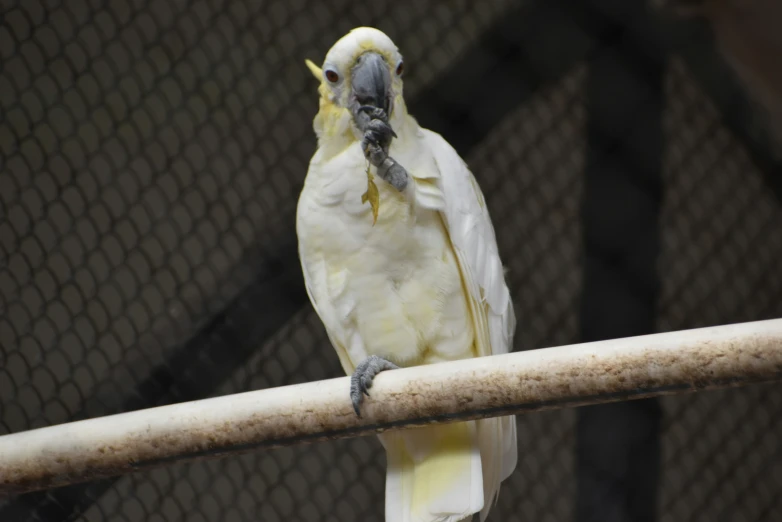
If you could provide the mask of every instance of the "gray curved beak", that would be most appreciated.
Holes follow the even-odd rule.
[[[388,114],[390,107],[390,97],[391,79],[387,62],[377,53],[370,51],[360,56],[352,70],[351,78],[352,96],[359,106],[370,106],[383,109]]]

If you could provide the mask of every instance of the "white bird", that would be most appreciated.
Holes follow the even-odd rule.
[[[346,373],[352,376],[350,395],[357,413],[376,373],[393,368],[508,353],[515,329],[515,316],[486,202],[473,175],[454,149],[437,133],[421,128],[407,112],[402,91],[403,58],[389,37],[377,29],[361,27],[343,36],[329,51],[321,68],[307,60],[307,65],[319,82],[320,108],[313,124],[319,143],[310,165],[296,210],[299,253],[308,294]],[[507,417],[434,425],[378,435],[387,453],[386,522],[455,522],[479,513],[483,522],[499,493],[500,484],[517,467],[516,417]]]

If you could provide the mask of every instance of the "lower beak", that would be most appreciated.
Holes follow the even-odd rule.
[[[388,114],[390,107],[390,97],[391,79],[388,66],[382,56],[377,53],[370,51],[360,56],[352,70],[351,76],[352,100],[354,118],[358,116],[358,108],[362,106],[369,106],[382,109]]]

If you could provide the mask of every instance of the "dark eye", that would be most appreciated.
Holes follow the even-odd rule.
[[[339,79],[339,76],[337,72],[333,70],[330,69],[325,71],[325,75],[328,81],[332,83],[336,83]]]
[[[396,70],[396,74],[399,76],[401,76],[404,70],[404,66],[403,62],[400,62],[397,67]]]

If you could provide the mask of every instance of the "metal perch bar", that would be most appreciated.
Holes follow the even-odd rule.
[[[782,379],[782,319],[658,334],[544,349],[390,371],[380,374],[362,408],[362,418],[356,418],[349,396],[349,377],[256,391],[120,414],[0,436],[0,494],[12,494],[60,486],[162,466],[176,461],[209,458],[268,447],[277,447],[327,439],[353,437],[389,429],[435,422],[445,422],[682,393]]]

